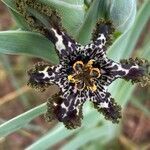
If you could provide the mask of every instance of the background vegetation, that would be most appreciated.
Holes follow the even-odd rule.
[[[0,130],[0,149],[10,149],[14,150],[19,149],[35,150],[42,149],[61,149],[65,150],[76,149],[102,150],[111,149],[118,150],[122,149],[133,150],[141,149],[146,150],[150,149],[150,87],[144,87],[136,86],[121,80],[112,84],[109,90],[118,103],[122,105],[123,109],[123,118],[119,125],[115,125],[108,121],[104,120],[102,116],[87,102],[84,108],[84,115],[83,124],[81,128],[74,130],[68,130],[60,123],[55,122],[47,123],[44,121],[43,114],[46,110],[46,99],[58,89],[55,86],[51,87],[44,93],[40,93],[26,86],[27,78],[26,70],[36,62],[41,60],[41,58],[52,63],[58,63],[58,58],[51,43],[41,35],[29,31],[27,25],[22,17],[18,14],[17,14],[12,0],[3,0],[4,4],[0,1],[0,31],[0,58]],[[91,37],[91,33],[97,19],[103,17],[106,12],[111,20],[113,21],[118,32],[121,33],[120,37],[116,39],[108,51],[109,57],[119,62],[120,58],[138,57],[150,60],[150,45],[149,41],[150,35],[149,25],[150,13],[150,1],[146,0],[142,1],[128,0],[109,1],[103,0],[94,0],[92,4],[91,1],[75,0],[38,0],[42,1],[48,5],[56,8],[62,16],[63,22],[63,26],[67,29],[68,33],[82,43],[87,43]],[[136,10],[136,4],[138,9]]]

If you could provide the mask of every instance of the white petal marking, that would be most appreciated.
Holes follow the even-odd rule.
[[[108,103],[106,102],[101,102],[99,106],[101,108],[109,108]]]
[[[57,33],[55,29],[52,28],[52,30],[55,34],[55,36],[56,36],[58,41],[56,43],[56,49],[60,51],[63,49],[66,49],[65,45],[64,45],[62,36]]]
[[[47,78],[51,78],[50,77],[48,73],[48,70],[49,66],[47,66],[43,71],[39,71],[39,73],[43,73],[44,75],[43,79]]]

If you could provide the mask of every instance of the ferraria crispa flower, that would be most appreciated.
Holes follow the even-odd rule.
[[[97,110],[104,115],[106,119],[110,120],[114,123],[118,123],[121,116],[121,108],[114,100],[111,96],[107,89],[110,84],[116,79],[121,78],[126,80],[130,80],[134,83],[138,82],[144,85],[148,83],[148,85],[150,80],[149,69],[150,65],[148,61],[139,59],[135,59],[123,60],[119,63],[114,61],[110,59],[106,56],[106,51],[107,47],[110,43],[110,37],[114,30],[110,21],[101,21],[97,23],[95,32],[93,33],[93,37],[92,41],[88,44],[84,46],[77,42],[73,39],[61,28],[60,24],[57,25],[60,19],[55,11],[51,11],[44,6],[40,4],[39,6],[36,1],[26,0],[20,7],[20,0],[15,0],[19,2],[17,3],[18,11],[23,14],[29,25],[33,29],[38,31],[47,37],[54,45],[60,60],[60,62],[58,65],[52,66],[46,63],[40,63],[36,64],[33,68],[28,71],[29,79],[28,84],[33,87],[38,88],[44,89],[52,84],[56,84],[60,88],[60,92],[56,94],[49,99],[47,103],[47,108],[46,119],[49,121],[56,119],[64,123],[66,127],[70,129],[79,127],[81,125],[82,113],[82,107],[85,101],[88,100],[92,102]],[[35,16],[32,16],[32,9],[37,9],[42,14],[49,20],[51,26],[47,29]]]
[[[58,29],[52,28],[49,36],[53,36],[53,42],[55,46],[57,52],[60,59],[60,64],[54,66],[44,63],[39,63],[32,69],[28,71],[29,77],[30,77],[29,82],[31,86],[44,88],[49,85],[54,84],[58,85],[61,91],[48,100],[48,109],[46,115],[47,120],[57,119],[65,124],[67,128],[75,128],[81,125],[82,111],[82,106],[86,100],[90,100],[94,104],[95,108],[105,116],[105,118],[110,120],[115,123],[118,123],[121,116],[121,108],[114,100],[111,95],[107,90],[108,86],[115,80],[118,78],[122,78],[133,82],[140,81],[147,71],[144,69],[148,67],[148,62],[136,59],[123,60],[120,64],[110,59],[106,56],[106,48],[105,46],[109,40],[109,37],[112,32],[112,26],[110,22],[102,22],[97,24],[96,33],[93,40],[90,44],[83,46],[76,42],[66,33]]]

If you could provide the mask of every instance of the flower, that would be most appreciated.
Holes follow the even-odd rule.
[[[56,119],[63,123],[69,129],[76,128],[81,126],[81,119],[83,118],[82,111],[82,107],[85,101],[89,100],[93,103],[95,108],[105,116],[105,118],[110,120],[114,123],[118,123],[121,116],[121,108],[114,100],[111,96],[107,89],[110,84],[116,79],[121,78],[134,82],[138,82],[142,81],[141,79],[145,74],[145,72],[149,72],[142,66],[150,67],[149,63],[144,60],[142,64],[140,59],[135,59],[123,60],[120,64],[110,59],[106,55],[106,45],[110,40],[110,36],[113,32],[112,24],[108,21],[106,22],[102,21],[97,24],[95,32],[93,39],[90,44],[83,46],[72,39],[69,35],[57,28],[52,27],[49,31],[48,38],[51,39],[55,46],[57,52],[60,59],[60,63],[54,66],[44,63],[40,63],[36,64],[33,68],[28,71],[29,79],[29,84],[33,87],[44,89],[50,85],[55,84],[59,86],[60,92],[50,98],[47,103],[47,108],[46,119],[49,121]],[[147,76],[149,79],[149,74]]]

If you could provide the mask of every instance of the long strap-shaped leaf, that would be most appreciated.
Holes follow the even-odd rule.
[[[49,149],[48,148],[53,146],[60,141],[66,138],[71,135],[76,133],[77,134],[79,130],[79,134],[81,132],[86,132],[84,131],[89,130],[97,124],[98,120],[100,120],[98,116],[100,115],[98,114],[95,115],[95,112],[93,111],[90,112],[86,112],[85,115],[84,122],[83,128],[79,129],[73,130],[69,130],[64,127],[65,126],[60,125],[56,126],[52,131],[50,131],[38,141],[33,144],[34,145],[29,146],[26,150],[30,150],[39,149],[39,148],[43,150]],[[86,126],[84,126],[85,125],[86,123]],[[85,130],[84,128],[85,127]]]
[[[6,136],[25,126],[27,124],[32,120],[42,114],[46,111],[46,103],[43,104],[38,106],[18,116],[4,123],[5,124],[0,125],[0,136],[1,138]]]
[[[80,26],[79,31],[76,38],[77,38],[77,39],[80,43],[85,44],[90,41],[92,31],[94,28],[97,20],[99,16],[104,17],[104,12],[106,12],[106,1],[104,0],[96,0],[92,3],[91,7],[90,7],[88,12],[82,25]],[[102,11],[99,11],[100,10]]]
[[[140,35],[142,31],[142,30],[149,19],[150,18],[150,14],[149,12],[150,8],[150,4],[149,0],[146,0],[139,11],[136,18],[135,22],[130,30],[125,33],[117,40],[116,41],[109,49],[109,56],[117,61],[119,61],[120,58],[127,58],[131,55],[132,51],[134,48]]]
[[[0,32],[0,53],[9,54],[23,54],[35,56],[41,58],[43,58],[47,60],[52,62],[53,63],[58,63],[58,58],[54,50],[54,47],[52,43],[48,40],[39,34],[31,32],[21,31],[8,31],[4,32]]]

